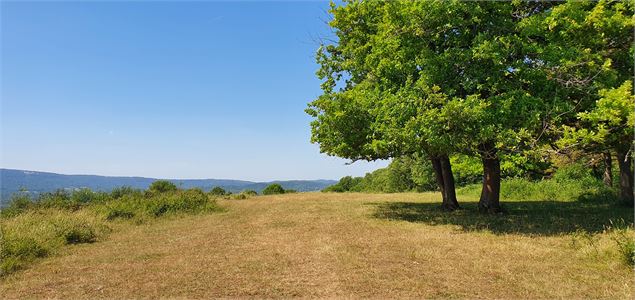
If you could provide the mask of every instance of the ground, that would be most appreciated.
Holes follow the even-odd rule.
[[[243,200],[220,200],[226,212],[173,217],[140,225],[113,224],[117,228],[104,241],[67,247],[63,252],[0,280],[0,295],[4,298],[147,298],[170,297],[202,298],[217,297],[337,297],[514,298],[633,298],[633,270],[621,262],[608,246],[610,239],[602,237],[600,223],[584,221],[599,216],[606,221],[632,217],[632,211],[605,210],[594,216],[579,210],[580,203],[525,202],[508,204],[507,215],[490,217],[477,215],[474,202],[464,202],[464,210],[448,215],[438,210],[439,194],[346,194],[303,193],[274,196],[261,196]],[[581,236],[597,236],[596,241],[586,244]]]

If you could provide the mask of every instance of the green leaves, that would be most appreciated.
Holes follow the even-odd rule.
[[[635,97],[632,93],[632,81],[625,81],[620,87],[611,89],[604,89],[599,92],[600,99],[596,102],[596,106],[592,110],[579,113],[577,118],[581,121],[578,127],[567,126],[563,126],[563,137],[559,142],[562,147],[575,146],[586,149],[588,151],[602,151],[608,149],[628,149],[632,147],[635,122]]]
[[[387,158],[415,153],[444,154],[457,152],[473,155],[482,149],[483,144],[493,145],[497,153],[525,154],[564,135],[568,141],[577,144],[584,140],[597,144],[624,130],[625,120],[632,116],[623,100],[625,88],[612,90],[633,75],[633,1],[567,2],[553,2],[371,1],[351,1],[339,6],[332,4],[330,24],[338,39],[335,43],[322,45],[317,53],[318,76],[322,81],[323,94],[310,104],[306,112],[312,116],[312,142],[319,143],[322,152],[355,160]]]

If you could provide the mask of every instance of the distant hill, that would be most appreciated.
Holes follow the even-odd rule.
[[[54,191],[58,189],[71,189],[87,188],[100,191],[109,191],[116,187],[127,186],[141,189],[145,189],[154,181],[159,179],[140,177],[123,177],[88,175],[68,175],[44,172],[8,169],[0,169],[0,207],[8,201],[11,195],[22,190],[34,194]],[[271,183],[279,183],[286,189],[293,189],[299,191],[313,191],[320,190],[337,182],[333,180],[301,180],[260,182],[220,179],[167,179],[182,188],[189,188],[196,187],[206,190],[219,186],[231,192],[237,192],[247,189],[255,190],[259,192]]]

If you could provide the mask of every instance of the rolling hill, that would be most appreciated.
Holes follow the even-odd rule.
[[[21,191],[35,194],[54,191],[58,189],[70,189],[89,188],[93,190],[108,191],[116,187],[127,186],[142,189],[147,188],[157,178],[135,177],[123,177],[88,175],[67,175],[54,173],[9,169],[0,169],[0,207],[8,201],[12,194]],[[333,180],[297,180],[262,182],[222,179],[168,179],[182,188],[191,188],[196,187],[206,190],[219,186],[231,192],[237,192],[247,189],[255,190],[259,192],[271,183],[279,183],[286,189],[293,189],[299,191],[313,191],[322,189],[337,182]]]

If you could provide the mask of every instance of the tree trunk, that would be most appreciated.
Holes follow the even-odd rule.
[[[618,151],[617,156],[620,173],[620,198],[629,206],[634,206],[635,200],[634,202],[635,197],[633,187],[634,189],[633,174],[632,159],[630,155],[628,155],[628,151]]]
[[[481,197],[480,195],[479,206],[480,209],[480,203],[483,202],[487,202],[489,197],[490,197],[490,193],[488,187],[486,174],[490,173],[489,172],[488,168],[489,168],[488,164],[485,163],[484,158],[482,163],[483,167],[482,186]]]
[[[491,156],[484,154],[482,155],[483,171],[483,184],[481,196],[479,203],[479,210],[483,212],[493,213],[497,213],[502,211],[499,200],[500,196],[500,160],[496,155]]]
[[[611,153],[607,151],[607,152],[603,153],[604,162],[604,166],[603,181],[606,186],[611,187],[613,186],[612,173],[612,160]]]
[[[444,155],[440,160],[445,193],[444,201],[442,205],[443,209],[450,211],[455,210],[460,208],[456,197],[455,184],[450,161],[448,156]]]
[[[431,158],[432,165],[435,172],[437,182],[439,186],[442,196],[442,208],[450,211],[460,208],[456,197],[454,180],[448,155],[443,155],[441,156]]]
[[[432,157],[430,158],[432,165],[433,169],[435,173],[436,180],[443,198],[443,203],[447,202],[446,201],[446,196],[442,170],[441,163],[440,159],[437,157]]]

